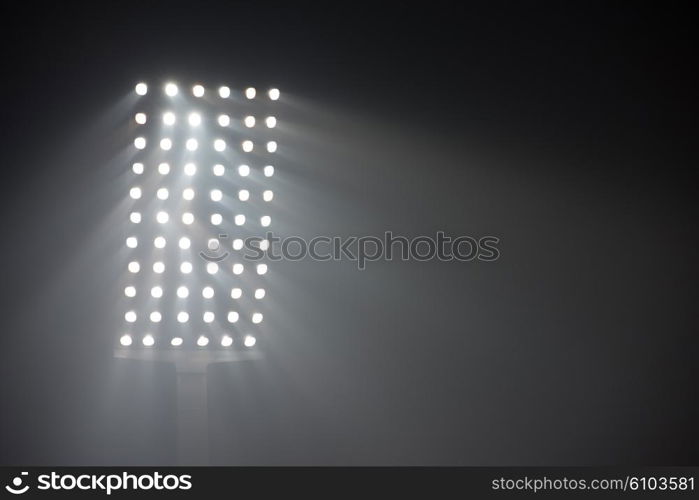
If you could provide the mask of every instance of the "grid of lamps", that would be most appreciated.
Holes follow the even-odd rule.
[[[118,342],[121,348],[161,349],[250,349],[256,345],[264,315],[264,300],[267,295],[268,264],[263,260],[247,261],[242,256],[249,249],[263,257],[270,245],[264,236],[272,224],[271,209],[275,195],[269,185],[274,173],[274,158],[277,151],[275,103],[281,96],[276,87],[261,93],[251,86],[238,93],[225,86],[210,90],[198,83],[184,90],[172,81],[152,90],[146,82],[135,85],[136,107],[128,125],[133,133],[133,159],[129,167],[128,199],[129,209],[125,244],[127,255],[123,286],[124,316]]]

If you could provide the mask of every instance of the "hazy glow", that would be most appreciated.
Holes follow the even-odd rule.
[[[249,191],[244,189],[239,191],[238,196],[240,201],[246,201],[249,199],[250,195]]]
[[[192,271],[192,266],[191,262],[186,261],[181,263],[180,267],[180,271],[184,274],[190,274]]]
[[[176,121],[176,117],[174,113],[172,112],[165,112],[163,116],[163,121],[165,125],[170,126],[174,125]]]
[[[155,341],[154,337],[150,334],[148,334],[143,337],[142,344],[147,347],[151,347],[154,345]]]
[[[220,190],[216,189],[215,189],[210,192],[210,197],[212,201],[216,201],[217,202],[222,200],[222,193]]]
[[[230,91],[229,87],[225,86],[221,86],[218,91],[221,98],[226,98],[230,97]]]
[[[187,225],[191,225],[194,221],[194,217],[192,213],[186,212],[182,214],[182,222]]]
[[[146,147],[146,139],[142,137],[137,137],[134,141],[134,145],[137,149],[142,150]]]
[[[204,86],[200,85],[194,85],[192,89],[192,92],[195,97],[203,97],[205,92]]]
[[[165,87],[165,92],[168,96],[173,97],[178,94],[178,89],[175,83],[167,83]]]
[[[220,164],[217,164],[213,166],[213,172],[215,176],[223,176],[225,172],[225,168],[224,166]]]
[[[271,116],[269,117],[267,117],[265,121],[267,127],[270,128],[275,128],[276,126],[277,121],[275,117]]]
[[[132,169],[134,173],[139,175],[143,174],[144,170],[144,166],[143,163],[137,162],[138,163],[133,163],[132,168]]]
[[[135,115],[135,119],[136,123],[141,124],[145,124],[147,120],[147,118],[145,113],[138,113]]]
[[[221,340],[221,346],[224,347],[229,347],[233,344],[233,340],[231,336],[227,335],[224,335]]]
[[[193,189],[191,188],[185,188],[183,191],[183,198],[186,200],[190,201],[194,198],[195,194]]]
[[[274,141],[268,141],[266,147],[268,152],[273,153],[277,151],[277,143]]]
[[[251,128],[255,126],[255,123],[256,121],[254,116],[246,116],[244,119],[244,123],[246,127]]]
[[[244,339],[244,343],[245,347],[251,348],[252,347],[256,344],[256,339],[254,336],[250,335],[246,335]]]
[[[164,200],[168,199],[169,195],[169,192],[167,188],[161,188],[157,190],[156,195],[160,200]]]
[[[131,261],[130,263],[129,261],[128,268],[129,272],[134,273],[138,273],[140,270],[140,264],[136,261]]]
[[[231,297],[234,299],[239,299],[242,295],[242,289],[238,288],[233,288],[231,291]]]
[[[227,317],[228,322],[232,323],[236,323],[239,319],[239,315],[238,313],[234,311],[229,311]]]
[[[218,116],[218,124],[223,127],[228,127],[230,124],[230,118],[227,114],[223,114]]]
[[[161,249],[165,247],[166,245],[166,240],[164,237],[160,236],[159,236],[154,239],[154,246],[157,248]]]
[[[184,173],[189,176],[193,176],[196,172],[196,166],[195,164],[190,162],[190,163],[185,164],[184,169]]]
[[[158,168],[158,172],[162,175],[168,175],[170,171],[170,166],[167,162],[163,162],[159,164]]]
[[[255,98],[256,94],[256,92],[255,88],[251,87],[250,87],[245,90],[245,96],[249,99],[251,99]]]
[[[125,347],[132,345],[132,338],[130,335],[126,334],[127,335],[123,335],[120,339],[120,344]]]
[[[186,141],[186,149],[189,151],[193,151],[197,150],[198,146],[198,142],[195,138],[191,138]]]
[[[248,165],[240,165],[238,168],[238,172],[240,176],[245,177],[249,175],[250,171],[250,169]]]
[[[264,167],[264,175],[267,177],[272,177],[274,174],[274,167],[270,165],[268,165]]]
[[[142,96],[147,94],[147,90],[148,90],[147,84],[140,82],[135,87],[135,91],[138,95]]]
[[[142,219],[141,216],[142,215],[138,212],[132,212],[130,215],[130,221],[133,223],[140,223]]]
[[[279,89],[275,88],[273,88],[269,90],[268,94],[270,99],[274,101],[278,100],[280,97],[280,93]]]
[[[253,142],[249,140],[246,140],[242,142],[242,148],[244,152],[251,152],[253,149]]]
[[[214,225],[219,225],[222,223],[223,219],[221,215],[222,214],[215,213],[211,215],[211,223]]]
[[[126,239],[126,246],[129,248],[135,248],[138,246],[138,242],[136,237],[131,236]]]

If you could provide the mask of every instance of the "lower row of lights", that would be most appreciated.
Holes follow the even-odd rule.
[[[146,334],[142,340],[142,344],[146,347],[151,347],[155,345],[155,338],[150,334]],[[243,339],[243,345],[248,348],[253,347],[256,343],[256,338],[251,335],[246,335]],[[131,346],[133,342],[132,335],[126,334],[120,338],[120,344],[125,347]],[[221,347],[231,347],[233,344],[233,338],[228,335],[224,335],[221,340]],[[203,335],[202,335],[197,338],[196,345],[199,347],[206,347],[209,343],[209,338]],[[178,347],[182,346],[184,342],[181,337],[175,337],[170,340],[170,345],[174,347]]]

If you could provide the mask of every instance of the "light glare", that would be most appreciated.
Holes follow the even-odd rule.
[[[135,92],[140,96],[146,95],[148,88],[146,83],[140,82],[135,87]]]

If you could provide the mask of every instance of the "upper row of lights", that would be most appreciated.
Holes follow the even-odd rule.
[[[172,83],[167,83],[164,88],[165,94],[171,97],[177,96],[179,90],[176,84]],[[201,85],[197,84],[192,87],[192,94],[199,99],[205,95],[205,88]],[[148,87],[146,83],[141,82],[136,85],[135,88],[136,93],[141,96],[146,95],[148,91]],[[280,97],[280,91],[276,87],[268,90],[267,94],[270,100],[277,101]],[[230,88],[226,86],[221,86],[218,90],[218,95],[222,98],[229,98],[231,94]],[[256,88],[250,87],[245,90],[245,95],[247,99],[254,99],[257,93]]]

